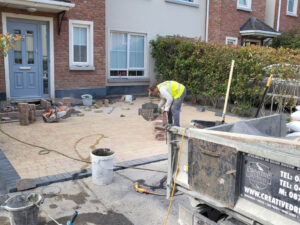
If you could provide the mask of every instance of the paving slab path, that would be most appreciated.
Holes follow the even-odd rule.
[[[167,153],[167,146],[165,141],[159,141],[154,138],[153,122],[148,122],[138,115],[138,109],[149,100],[146,98],[139,98],[133,102],[133,105],[121,102],[110,104],[109,107],[103,107],[89,111],[76,107],[76,110],[80,110],[85,114],[83,117],[73,116],[57,123],[45,123],[40,120],[28,126],[21,126],[17,123],[2,124],[1,127],[7,133],[23,141],[48,148],[55,149],[64,154],[77,158],[80,158],[74,149],[75,143],[84,136],[91,136],[79,142],[77,147],[79,155],[84,159],[88,159],[91,151],[90,146],[94,145],[96,140],[102,135],[104,136],[96,147],[103,148],[109,148],[116,153],[115,161],[120,162],[153,156]],[[69,172],[73,171],[77,171],[86,166],[86,163],[75,161],[54,153],[39,155],[40,149],[25,145],[14,140],[0,133],[0,147],[21,178],[35,178]],[[214,112],[209,111],[199,112],[196,107],[183,104],[181,116],[181,126],[186,127],[190,127],[190,121],[196,119],[200,120],[221,121],[221,117],[216,117]],[[241,118],[226,116],[226,122],[235,122]]]

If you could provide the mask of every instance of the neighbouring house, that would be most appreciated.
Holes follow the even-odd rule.
[[[281,34],[274,29],[275,0],[209,0],[209,24],[208,41],[211,42],[225,44],[245,45],[248,43],[258,45],[264,45],[264,43]]]
[[[215,43],[243,45],[248,43],[262,45],[279,35],[281,31],[300,26],[297,15],[298,0],[0,0],[0,33],[8,33],[22,35],[23,39],[15,44],[17,48],[10,50],[8,57],[0,58],[0,99],[6,99],[10,101],[48,99],[67,96],[78,97],[87,93],[91,94],[96,98],[115,95],[147,93],[147,88],[155,79],[154,61],[151,56],[150,40],[156,39],[158,35],[176,35],[193,38]]]
[[[278,31],[285,31],[293,29],[300,29],[300,19],[298,15],[300,5],[298,4],[298,0],[273,0],[273,4],[275,9],[274,16],[274,22],[273,20],[274,28]]]

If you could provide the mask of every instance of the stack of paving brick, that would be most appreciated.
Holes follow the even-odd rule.
[[[36,105],[34,104],[29,104],[29,123],[32,123],[36,121]]]
[[[33,104],[23,103],[19,103],[18,106],[19,113],[19,117],[20,125],[24,125],[22,126],[28,125],[36,121],[36,106]]]
[[[30,110],[29,105],[28,103],[19,103],[18,106],[19,113],[19,117],[20,125],[26,126],[24,125],[29,125],[29,114]]]
[[[155,139],[161,141],[167,140],[166,139],[166,133],[163,122],[163,118],[164,117],[161,116],[157,117],[154,121],[154,131]]]

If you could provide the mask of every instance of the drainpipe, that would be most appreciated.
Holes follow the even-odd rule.
[[[276,31],[279,32],[280,25],[280,21],[281,7],[281,0],[279,0],[278,13],[277,22],[277,26]]]
[[[208,29],[209,25],[209,14],[210,0],[207,0],[206,9],[207,7],[206,14],[206,35],[205,40],[207,43],[209,39],[208,38],[208,33],[209,27]]]

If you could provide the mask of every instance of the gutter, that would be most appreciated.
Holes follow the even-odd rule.
[[[247,30],[245,31],[240,31],[240,33],[242,36],[251,35],[259,35],[267,37],[276,37],[280,35],[280,33],[278,32],[263,31],[259,30]]]
[[[277,26],[276,31],[278,32],[280,28],[280,21],[281,7],[281,1],[283,0],[279,0],[278,13],[277,22]]]
[[[10,0],[0,0],[0,3],[9,4],[13,4],[22,6],[37,7],[45,7],[54,8],[56,7],[61,8],[65,10],[67,10],[70,8],[76,7],[74,3],[63,2],[59,1],[47,0]]]
[[[210,9],[209,11],[210,5],[210,0],[207,0],[206,9],[207,13],[206,11],[206,34],[205,41],[207,42],[209,41],[208,37],[209,38],[208,36],[209,26],[209,13]]]

